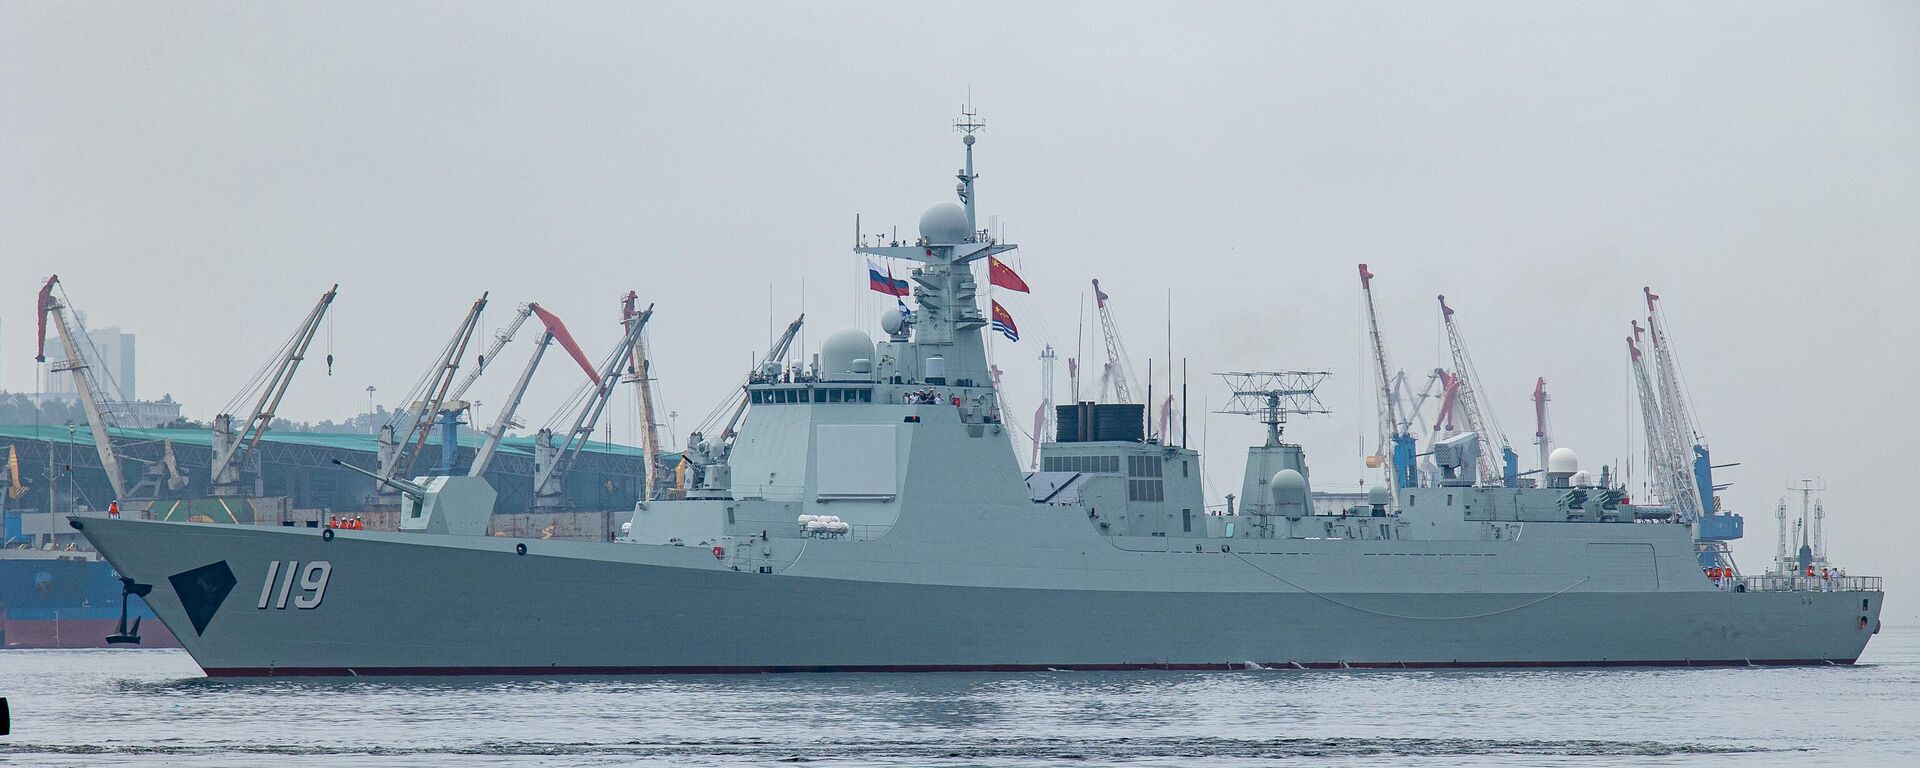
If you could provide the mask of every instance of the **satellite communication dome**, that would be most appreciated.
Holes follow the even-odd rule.
[[[898,307],[891,307],[881,312],[880,323],[883,331],[890,335],[898,335],[904,327],[905,319]]]
[[[1307,481],[1297,470],[1286,468],[1277,471],[1272,477],[1268,486],[1274,505],[1306,504]]]
[[[1374,506],[1386,506],[1392,504],[1392,492],[1386,485],[1375,485],[1368,489],[1367,496],[1369,505]]]
[[[831,380],[848,380],[870,378],[869,374],[855,373],[854,360],[872,360],[874,344],[866,334],[856,329],[844,329],[831,334],[822,345],[820,355],[822,377]]]
[[[932,244],[957,244],[966,241],[970,229],[964,209],[954,203],[944,202],[933,205],[924,212],[919,222],[919,233]]]
[[[1570,475],[1578,471],[1578,459],[1574,451],[1564,447],[1553,450],[1547,460],[1547,470],[1548,474],[1565,475]]]
[[[1570,483],[1573,487],[1580,488],[1585,488],[1592,487],[1596,485],[1594,477],[1592,473],[1585,471],[1579,471],[1572,474]]]

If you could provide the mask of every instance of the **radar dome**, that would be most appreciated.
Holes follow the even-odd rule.
[[[1547,473],[1552,474],[1570,475],[1578,471],[1578,461],[1576,453],[1566,447],[1560,447],[1552,451],[1547,460]]]
[[[832,380],[868,379],[870,374],[854,372],[855,360],[872,360],[874,344],[866,334],[856,329],[844,329],[831,334],[822,345],[820,355],[822,377]]]
[[[1285,468],[1276,472],[1272,477],[1269,484],[1269,490],[1275,505],[1304,504],[1306,499],[1307,486],[1305,478],[1295,469]]]
[[[919,221],[919,233],[932,244],[957,244],[966,241],[970,229],[964,209],[954,203],[945,202],[936,204],[925,211]]]
[[[1386,485],[1375,485],[1368,489],[1367,496],[1368,504],[1372,506],[1386,506],[1392,504],[1392,492]]]
[[[896,336],[901,333],[905,325],[905,318],[898,307],[891,307],[886,309],[881,313],[880,322],[882,330],[891,336]]]
[[[1596,485],[1593,473],[1585,471],[1579,471],[1572,474],[1570,479],[1570,483],[1573,487],[1580,488],[1590,488]]]

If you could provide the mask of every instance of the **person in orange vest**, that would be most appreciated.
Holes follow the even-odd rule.
[[[353,522],[353,528],[356,530],[364,530],[364,525],[363,518],[355,514]]]
[[[338,515],[328,515],[326,526],[328,528],[338,528]]]
[[[120,508],[117,500],[109,502],[108,517],[116,519],[120,517]]]

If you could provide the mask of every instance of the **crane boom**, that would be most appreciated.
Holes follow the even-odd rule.
[[[766,360],[780,360],[786,355],[803,324],[805,315],[803,313],[792,321],[770,350]],[[748,402],[743,389],[735,391],[738,402],[731,414],[721,434],[720,438],[723,443],[735,436],[738,423],[745,412]]]
[[[1118,403],[1131,403],[1130,376],[1126,353],[1112,313],[1108,295],[1101,291],[1098,279],[1093,279],[1092,284],[1096,299],[1097,311],[1100,319],[1107,360],[1102,376],[1102,396],[1110,386]]]
[[[446,400],[458,400],[471,387],[507,344],[510,343],[532,312],[530,304],[524,304],[517,308],[515,316],[504,329],[494,335],[494,339],[488,349],[477,358],[474,367],[447,393]]]
[[[454,377],[488,300],[488,293],[484,293],[474,303],[426,377],[426,384],[422,391],[424,399],[410,406],[412,421],[404,438],[399,441],[402,453],[380,474],[389,479],[409,473],[431,431],[434,422],[438,417],[454,384]]]
[[[1517,484],[1517,459],[1492,413],[1480,400],[1481,385],[1454,316],[1454,311],[1442,295],[1438,297],[1454,368],[1454,402],[1459,406],[1467,421],[1467,429],[1478,434],[1483,448],[1478,457],[1478,467],[1481,479],[1499,477],[1509,486]],[[1494,450],[1500,451],[1501,461],[1497,464],[1490,454]]]
[[[67,358],[53,367],[54,372],[70,372],[89,423],[89,428],[104,471],[116,499],[127,498],[127,489],[121,473],[119,457],[112,447],[107,419],[109,415],[105,401],[86,359],[82,355],[66,312],[66,305],[53,296],[53,292],[60,279],[55,275],[49,278],[39,293],[38,304],[40,338],[36,361],[45,362],[44,346],[47,321],[52,318]]]
[[[236,433],[231,413],[216,415],[213,431],[213,457],[210,476],[215,495],[238,495],[241,470],[266,433],[288,388],[337,293],[338,283],[323,294],[270,364],[272,372],[262,385],[260,394],[242,427]]]
[[[643,461],[648,470],[645,476],[644,497],[649,500],[656,499],[667,486],[669,478],[663,476],[663,471],[671,469],[664,466],[652,385],[650,357],[644,334],[631,347],[628,365],[628,379],[636,384],[636,396],[642,434]],[[639,315],[636,310],[637,292],[629,291],[622,299],[622,325],[631,325]]]
[[[1663,411],[1645,359],[1637,339],[1641,331],[1636,321],[1633,326],[1634,332],[1627,340],[1640,404],[1648,455],[1649,490],[1663,503],[1670,507],[1681,520],[1693,525],[1698,518],[1700,507],[1691,479],[1683,469],[1684,461],[1678,461],[1670,437],[1666,433],[1670,423]]]
[[[1648,332],[1653,354],[1653,376],[1659,400],[1666,451],[1667,471],[1676,485],[1686,486],[1687,493],[1680,495],[1692,507],[1684,511],[1689,521],[1715,512],[1713,500],[1716,489],[1713,483],[1708,449],[1699,433],[1696,421],[1681,382],[1670,333],[1658,305],[1659,296],[1651,292],[1650,287],[1642,287],[1648,309]]]
[[[591,380],[598,382],[598,374],[586,361],[586,357],[558,317],[536,303],[529,303],[524,307],[528,313],[538,317],[544,328],[519,378],[507,396],[506,402],[492,426],[487,429],[481,445],[477,450],[467,475],[480,478],[488,468],[506,431],[518,424],[513,419],[534,374],[548,347],[557,340],[581,366]]]
[[[603,363],[594,380],[594,391],[577,416],[563,443],[558,446],[551,445],[552,433],[544,429],[536,442],[536,475],[534,481],[537,505],[543,499],[557,499],[563,494],[561,483],[567,471],[587,444],[619,378],[619,371],[629,358],[630,352],[651,316],[653,309],[650,305],[629,323],[623,338]]]
[[[1371,281],[1375,276],[1364,262],[1358,265],[1366,313],[1377,387],[1377,414],[1379,421],[1379,445],[1375,455],[1387,454],[1381,457],[1387,471],[1389,490],[1394,491],[1417,484],[1414,466],[1414,449],[1412,437],[1402,424],[1396,392],[1396,377],[1391,374],[1383,339],[1378,326],[1376,308],[1371,288]]]

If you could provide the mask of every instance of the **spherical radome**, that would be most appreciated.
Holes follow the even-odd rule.
[[[1547,472],[1555,474],[1571,474],[1579,470],[1577,455],[1571,449],[1560,447],[1551,452],[1548,458]]]
[[[1269,489],[1274,505],[1297,504],[1305,504],[1307,487],[1305,479],[1299,471],[1289,468],[1285,468],[1276,472],[1270,480]]]
[[[1391,504],[1392,500],[1392,492],[1386,485],[1374,485],[1367,491],[1368,503],[1373,506],[1385,506]]]
[[[965,241],[969,232],[969,227],[964,209],[954,203],[944,202],[929,207],[923,214],[919,222],[919,233],[932,244],[957,244]]]
[[[857,378],[861,376],[853,371],[853,361],[860,359],[872,360],[874,346],[868,335],[856,329],[843,329],[830,335],[822,344],[820,355],[822,375],[829,379],[840,379]]]
[[[904,316],[897,307],[892,307],[883,311],[880,318],[881,329],[889,335],[898,335],[906,323]]]

